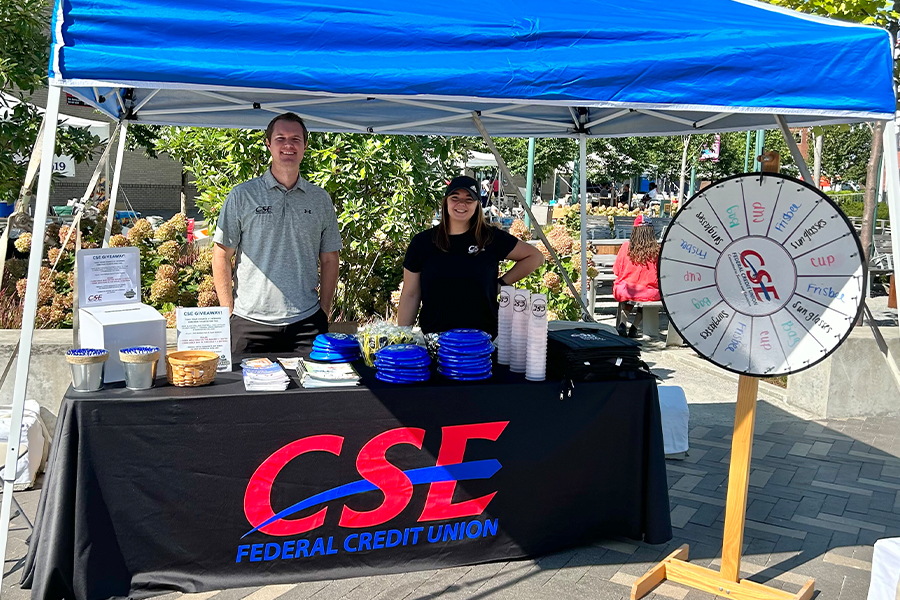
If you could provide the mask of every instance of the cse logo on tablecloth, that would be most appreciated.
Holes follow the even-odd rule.
[[[718,181],[691,198],[678,213],[666,231],[660,253],[659,280],[662,301],[676,330],[698,353],[727,370],[748,375],[771,376],[801,371],[823,360],[845,339],[862,309],[865,270],[861,245],[848,219],[826,195],[801,181],[775,173],[741,174]]]
[[[290,461],[306,453],[327,453],[340,457],[345,439],[337,435],[314,435],[297,440],[277,450],[260,465],[249,480],[244,499],[244,513],[253,528],[243,535],[242,539],[256,532],[277,536],[294,536],[315,530],[324,524],[328,508],[324,507],[305,517],[290,519],[292,515],[328,502],[378,490],[385,496],[381,506],[369,511],[357,511],[344,504],[337,526],[350,529],[377,527],[398,516],[411,502],[415,485],[430,484],[426,501],[418,522],[425,522],[481,516],[497,492],[454,504],[452,499],[458,481],[489,479],[501,468],[500,461],[492,459],[463,462],[467,440],[479,439],[496,441],[509,422],[494,422],[442,427],[442,443],[434,466],[402,471],[386,458],[387,450],[399,444],[407,444],[421,450],[425,429],[406,427],[393,429],[377,435],[362,446],[357,455],[356,468],[363,479],[342,485],[306,498],[275,514],[271,505],[271,494],[281,471]],[[382,535],[382,548],[391,532],[383,531],[375,534],[353,534],[344,539],[344,551],[355,552],[364,544],[377,549],[377,536]],[[474,521],[459,524],[454,536],[478,537],[489,534],[496,535],[496,520],[489,522]],[[422,526],[395,531],[403,538],[403,545],[417,542]],[[262,557],[262,544],[239,546],[237,563],[245,557],[254,560],[254,547],[258,546]],[[321,555],[337,553],[332,537],[314,542],[322,546]],[[300,546],[292,545],[290,551],[299,550]],[[274,548],[278,544],[264,544]],[[279,555],[284,547],[278,546]]]

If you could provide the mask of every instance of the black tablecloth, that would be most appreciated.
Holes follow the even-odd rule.
[[[661,544],[672,537],[657,392],[654,380],[575,383],[571,397],[560,401],[560,382],[531,383],[505,370],[486,383],[435,382],[411,386],[388,385],[366,378],[368,385],[349,389],[301,390],[294,381],[286,392],[246,393],[238,373],[219,374],[212,386],[179,389],[164,384],[144,393],[115,388],[84,395],[69,391],[63,403],[23,580],[34,598],[97,599],[118,596],[140,597],[173,590],[188,592],[445,567],[536,555],[615,534]],[[266,526],[263,519],[317,495],[308,506]]]

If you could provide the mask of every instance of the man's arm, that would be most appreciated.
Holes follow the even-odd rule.
[[[218,243],[214,243],[212,263],[214,283],[220,306],[229,308],[229,315],[233,310],[233,295],[232,291],[233,285],[232,260],[235,253],[235,249],[226,247]]]
[[[330,322],[333,301],[337,283],[339,270],[339,252],[333,252],[319,253],[320,267],[320,301],[321,307]]]

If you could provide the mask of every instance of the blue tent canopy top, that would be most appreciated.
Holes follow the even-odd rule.
[[[492,135],[554,137],[586,133],[591,136],[659,135],[774,127],[774,114],[784,115],[791,126],[892,118],[895,110],[890,39],[884,30],[806,16],[754,2],[734,0],[697,0],[675,3],[580,0],[556,4],[543,0],[459,1],[343,0],[339,3],[278,0],[204,2],[200,0],[56,0],[50,80],[116,119],[124,117],[147,123],[226,127],[264,127],[275,113],[291,110],[306,117],[311,129],[406,134],[478,135],[470,115],[476,109]]]

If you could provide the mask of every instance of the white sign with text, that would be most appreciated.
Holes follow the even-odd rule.
[[[229,312],[226,307],[201,307],[199,308],[178,308],[176,314],[177,342],[178,350],[205,350],[214,352],[219,355],[218,372],[230,372],[232,368],[230,345],[230,335]]]
[[[136,248],[81,249],[77,254],[79,304],[82,308],[127,303],[137,303],[141,302],[140,251]]]

